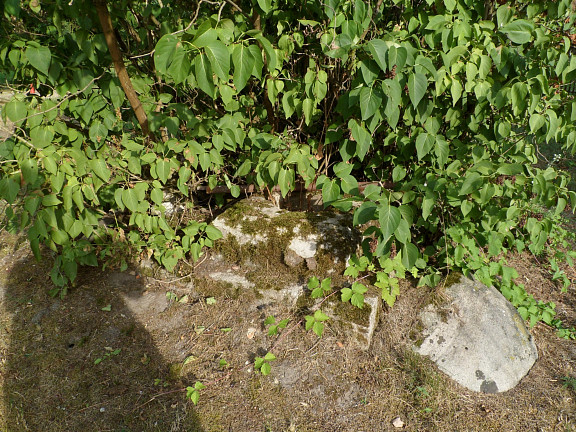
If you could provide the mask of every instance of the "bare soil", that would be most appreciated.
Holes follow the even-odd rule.
[[[0,233],[0,374],[0,431],[350,431],[576,431],[576,342],[559,339],[552,329],[540,324],[531,330],[541,356],[526,378],[514,390],[494,395],[474,393],[459,386],[410,349],[419,309],[430,301],[434,291],[403,283],[398,303],[391,309],[384,309],[370,350],[360,351],[350,338],[328,326],[322,339],[307,331],[287,306],[272,304],[256,307],[253,295],[214,289],[214,301],[206,299],[210,293],[197,291],[191,278],[178,278],[158,272],[148,277],[150,268],[136,267],[125,272],[82,269],[75,287],[63,299],[51,298],[47,293],[52,286],[49,279],[50,257],[36,263],[23,237]],[[541,300],[556,302],[559,315],[569,327],[576,325],[576,291],[562,292],[534,258],[520,254],[512,260],[528,290]],[[264,355],[273,345],[276,356],[270,376],[263,376],[253,369],[254,357]],[[263,323],[267,316],[293,319],[280,336],[268,336]],[[185,388],[198,380],[207,385],[196,407],[185,396]],[[399,416],[405,427],[396,429],[391,422]]]

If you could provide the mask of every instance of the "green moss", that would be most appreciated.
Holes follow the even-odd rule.
[[[344,321],[354,323],[358,325],[366,327],[369,325],[370,315],[372,311],[371,305],[367,303],[364,303],[363,308],[359,308],[348,302],[342,302],[339,297],[334,299],[334,301],[330,302],[333,307],[333,311],[338,317]]]
[[[175,382],[181,379],[182,375],[183,365],[180,363],[174,363],[169,366],[168,379],[169,381],[174,382]]]

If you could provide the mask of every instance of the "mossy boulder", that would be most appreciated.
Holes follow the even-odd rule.
[[[276,276],[282,275],[286,283],[301,282],[309,276],[325,277],[342,273],[351,254],[356,252],[361,239],[360,233],[353,228],[351,215],[328,212],[313,213],[295,212],[279,209],[263,198],[253,197],[235,204],[214,220],[213,224],[223,232],[223,238],[215,248],[226,261],[250,268],[268,269],[265,273],[271,272]],[[259,281],[253,280],[257,287]]]

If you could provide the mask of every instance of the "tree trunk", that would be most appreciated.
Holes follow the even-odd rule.
[[[92,0],[96,8],[101,25],[114,65],[117,74],[122,87],[127,97],[136,116],[144,135],[153,138],[149,130],[148,119],[140,101],[133,87],[129,76],[125,67],[124,63],[117,39],[114,32],[106,0]]]

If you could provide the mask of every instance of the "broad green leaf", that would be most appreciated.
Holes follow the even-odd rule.
[[[8,119],[15,123],[18,122],[27,116],[27,108],[25,103],[21,101],[13,100],[6,104],[5,109]]]
[[[511,41],[517,44],[524,44],[528,42],[532,39],[532,32],[534,29],[534,23],[526,20],[520,19],[511,22],[507,24],[500,28],[500,32],[504,33]]]
[[[461,97],[463,89],[461,82],[456,78],[453,78],[452,81],[450,89],[451,90],[452,102],[452,106],[455,106],[458,101]]]
[[[173,56],[176,50],[177,46],[179,42],[177,37],[173,35],[170,34],[162,36],[156,45],[154,55],[154,61],[156,70],[162,74],[166,73],[172,61]]]
[[[411,269],[415,266],[417,259],[418,261],[419,253],[418,249],[413,243],[405,243],[401,249],[402,255],[402,263],[406,269]]]
[[[54,138],[54,133],[51,128],[42,126],[34,127],[30,132],[30,136],[32,144],[37,148],[44,148],[51,145]]]
[[[340,188],[335,180],[329,180],[322,185],[322,196],[324,204],[327,205],[341,197],[340,196]]]
[[[376,220],[375,216],[377,208],[377,204],[371,201],[365,201],[359,208],[355,210],[353,218],[353,224],[356,226],[364,224],[372,220]]]
[[[546,122],[546,120],[544,116],[540,114],[536,113],[535,113],[530,116],[530,118],[529,123],[531,132],[534,133],[544,126]]]
[[[49,156],[47,156],[41,159],[45,170],[49,173],[55,175],[57,174],[57,164],[53,157]]]
[[[188,53],[180,44],[179,42],[175,51],[172,57],[170,65],[167,71],[168,73],[173,79],[176,84],[179,84],[187,80],[190,74],[191,65]]]
[[[526,98],[528,94],[528,88],[526,84],[522,82],[517,82],[512,86],[511,91],[511,98],[513,110],[515,115],[519,115],[525,108],[527,104],[527,100]]]
[[[307,98],[302,102],[302,109],[304,116],[306,125],[308,125],[311,123],[314,111],[315,105],[315,103],[313,99]]]
[[[295,178],[295,174],[292,169],[288,169],[282,168],[279,173],[278,180],[278,184],[281,190],[282,197],[284,197],[293,189]]]
[[[499,174],[506,175],[517,175],[523,173],[524,173],[524,165],[522,164],[514,163],[512,164],[504,164],[500,165],[496,172]]]
[[[549,141],[556,136],[556,134],[558,131],[558,127],[560,122],[555,111],[549,108],[546,112],[547,115],[549,120],[548,131],[546,137],[546,141]]]
[[[232,59],[234,67],[233,81],[237,91],[240,92],[246,85],[251,75],[254,68],[255,60],[249,49],[241,43],[235,45],[232,54]]]
[[[205,51],[214,72],[220,79],[224,81],[228,81],[228,77],[230,69],[230,55],[226,45],[217,40],[205,46]]]
[[[416,147],[418,159],[421,160],[433,149],[436,142],[435,136],[426,132],[421,132],[416,139]]]
[[[357,144],[356,151],[356,156],[362,161],[370,148],[372,144],[372,138],[370,133],[366,129],[363,125],[359,124],[356,120],[352,119],[348,122],[348,126],[350,129],[353,137]]]
[[[410,99],[414,108],[417,108],[419,103],[422,99],[426,93],[428,85],[427,76],[421,73],[414,73],[409,76],[407,85],[409,93]]]
[[[400,242],[404,244],[408,242],[411,239],[410,226],[406,220],[405,219],[401,219],[397,228],[394,233],[395,238]]]
[[[156,172],[159,180],[164,184],[166,183],[169,178],[171,173],[170,164],[169,160],[164,159],[160,159],[156,162],[155,166]]]
[[[208,95],[213,98],[215,93],[215,88],[212,75],[212,72],[207,55],[203,53],[196,55],[195,62],[195,77],[199,87],[202,90]]]
[[[363,87],[360,93],[360,107],[362,118],[362,120],[366,120],[374,115],[382,103],[383,97],[382,91],[379,86],[374,86],[370,87]]]
[[[45,75],[47,75],[50,67],[51,59],[51,53],[48,47],[41,46],[35,42],[31,42],[27,48],[25,52],[27,58],[32,66],[41,72]]]
[[[111,171],[107,166],[105,159],[94,159],[89,162],[90,166],[95,174],[105,183],[109,181],[111,175]]]
[[[341,187],[343,192],[347,194],[356,195],[359,193],[358,184],[357,180],[351,175],[348,174],[341,177]]]
[[[264,13],[267,14],[272,10],[272,0],[257,0],[258,2],[258,4]]]
[[[430,215],[435,205],[435,200],[432,196],[427,193],[423,199],[422,204],[422,216],[424,220],[427,220],[428,216]]]
[[[97,144],[103,144],[108,135],[108,129],[103,123],[99,121],[94,121],[89,130],[89,136],[92,141]]]
[[[467,174],[458,194],[461,195],[467,195],[477,190],[482,186],[484,179],[478,172],[472,172]]]
[[[278,62],[276,53],[272,45],[268,39],[260,33],[255,36],[257,40],[261,43],[263,48],[266,55],[266,63],[269,71],[272,72],[276,70],[278,66]]]
[[[122,202],[130,211],[135,212],[138,210],[139,204],[139,200],[136,191],[133,189],[129,188],[127,189],[123,189],[121,195]]]
[[[162,189],[154,187],[151,192],[150,196],[153,202],[158,205],[161,205],[163,201],[163,194]]]
[[[387,55],[388,47],[385,41],[378,39],[373,39],[366,44],[370,53],[371,53],[374,59],[382,71],[386,72],[387,66],[386,59]]]
[[[218,33],[215,29],[211,27],[211,23],[207,20],[200,25],[194,38],[192,41],[192,43],[195,47],[202,48],[216,41],[218,37]]]
[[[398,208],[390,205],[386,201],[378,207],[380,227],[382,236],[381,243],[387,243],[394,233],[398,227],[400,223],[401,219],[401,214]]]
[[[388,53],[388,66],[391,70],[395,65],[399,71],[401,69],[405,66],[408,54],[408,52],[405,47],[400,46],[398,47],[394,46],[390,46]]]
[[[42,199],[42,205],[47,207],[51,206],[55,206],[63,202],[58,198],[59,197],[55,194],[48,194],[50,195],[45,195]]]
[[[439,135],[437,135],[435,145],[435,152],[439,166],[443,167],[447,163],[449,155],[449,146],[445,139]]]
[[[473,207],[473,203],[471,201],[465,200],[463,201],[462,202],[460,207],[463,216],[467,216],[470,211],[471,211]]]

